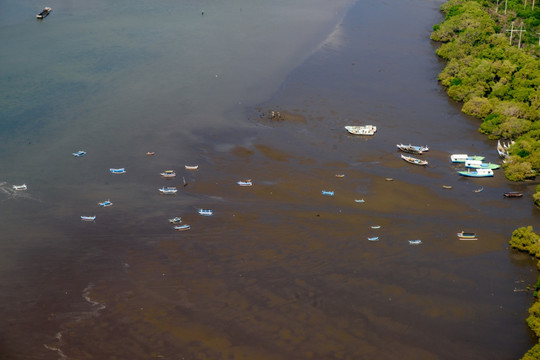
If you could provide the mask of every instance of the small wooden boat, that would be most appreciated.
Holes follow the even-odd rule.
[[[522,193],[514,191],[509,191],[511,192],[505,192],[503,195],[506,197],[522,197],[523,195]]]
[[[422,244],[422,241],[420,240],[408,240],[409,244],[412,245],[418,245]]]
[[[375,225],[370,227],[373,229],[378,229],[382,227],[379,225]]]
[[[472,232],[466,232],[462,231],[462,232],[457,233],[459,240],[477,240],[477,236],[476,233]]]
[[[469,168],[480,169],[490,169],[495,170],[500,168],[501,166],[498,164],[489,163],[485,163],[480,160],[466,160],[465,163],[465,167]]]
[[[392,181],[395,179],[388,177],[384,179],[387,181]]]
[[[36,15],[37,20],[38,19],[42,19],[49,15],[52,10],[52,8],[50,7],[45,7],[40,13]]]
[[[188,170],[197,170],[199,166],[200,165],[185,165],[185,169]]]
[[[338,178],[343,178],[346,176],[343,174],[336,174],[335,177]]]
[[[173,226],[174,230],[179,231],[191,230],[190,229],[190,225],[186,224],[182,225],[176,226]]]
[[[442,185],[443,188],[448,189],[452,189],[453,187],[449,185]]]
[[[242,187],[247,187],[252,186],[252,182],[249,178],[248,180],[240,181],[237,182],[238,185]]]
[[[412,164],[423,166],[427,166],[428,165],[428,161],[415,158],[410,156],[402,155],[401,154],[401,158],[407,162],[411,163]]]
[[[322,190],[321,193],[323,195],[330,196],[334,196],[334,191],[332,191]]]
[[[365,200],[363,199],[355,199],[354,201],[357,203],[365,203]]]
[[[365,135],[370,136],[374,135],[377,130],[376,126],[370,125],[365,125],[363,126],[345,126],[345,129],[350,133],[354,135]]]
[[[169,222],[169,223],[173,224],[177,224],[182,222],[181,218],[180,217],[176,217],[168,220]]]
[[[176,172],[175,174],[174,170],[165,170],[164,172],[160,173],[161,176],[165,178],[172,178],[176,177]]]
[[[419,155],[429,150],[428,146],[415,146],[410,144],[408,145],[402,144],[398,144],[396,145],[398,149],[404,152],[411,153]]]
[[[462,176],[471,177],[492,177],[493,175],[493,170],[491,169],[476,169],[472,171],[468,169],[467,171],[458,171],[458,174]]]
[[[155,154],[155,152],[146,152],[146,156],[154,156]]]
[[[113,205],[113,203],[109,200],[107,200],[105,201],[97,203],[100,205],[98,206],[104,207],[108,207]]]
[[[126,173],[126,172],[125,168],[111,168],[109,169],[111,174],[122,174]]]
[[[178,190],[177,191],[176,187],[162,187],[164,188],[157,189],[163,194],[176,194]]]
[[[378,241],[379,239],[379,237],[368,237],[367,239],[370,241]]]
[[[213,211],[209,209],[199,209],[198,212],[200,215],[205,216],[211,216],[213,215]]]
[[[93,216],[80,216],[80,217],[82,221],[86,221],[90,222],[91,221],[95,221],[96,217],[95,215]]]
[[[477,160],[481,161],[485,159],[485,157],[476,155],[470,156],[466,154],[453,154],[449,157],[451,158],[451,162],[456,163],[463,163],[467,161],[468,160]]]
[[[81,157],[85,155],[86,155],[86,151],[82,150],[80,150],[74,153],[72,153],[73,156],[77,157]]]
[[[17,191],[20,191],[27,190],[27,188],[28,188],[26,184],[21,184],[23,185],[13,185],[13,189]]]
[[[476,193],[482,192],[484,190],[483,186],[482,188],[476,189],[473,191]]]

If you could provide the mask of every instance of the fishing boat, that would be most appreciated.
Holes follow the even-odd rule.
[[[379,225],[375,225],[370,227],[373,229],[378,229],[382,227]]]
[[[155,154],[155,152],[146,152],[146,156],[154,156]]]
[[[379,239],[379,237],[368,237],[367,239],[370,241],[378,241]]]
[[[240,181],[237,182],[238,185],[242,187],[247,187],[252,186],[252,182],[249,178],[248,180]]]
[[[111,174],[122,174],[126,173],[126,172],[125,168],[111,168],[109,169]]]
[[[492,177],[493,175],[493,170],[489,169],[475,169],[471,171],[470,169],[467,169],[467,171],[458,171],[458,174],[463,176],[472,177]]]
[[[72,153],[73,156],[77,157],[81,157],[85,155],[86,155],[86,151],[82,150],[80,150],[74,153]]]
[[[322,190],[321,193],[323,195],[330,196],[334,196],[334,191],[332,191]]]
[[[169,222],[169,223],[173,224],[177,224],[183,221],[181,219],[180,217],[176,217],[168,220]]]
[[[365,200],[363,199],[355,199],[354,201],[357,203],[365,203]]]
[[[91,221],[95,221],[96,217],[97,216],[80,216],[80,217],[82,221],[86,221],[90,222]]]
[[[482,192],[484,190],[483,187],[482,188],[476,189],[473,191],[476,193]]]
[[[13,185],[13,189],[17,191],[20,191],[27,190],[27,185],[25,184],[21,184],[23,185]]]
[[[501,144],[500,140],[498,140],[497,146],[496,148],[498,153],[501,158],[505,158],[509,156],[508,149],[509,145],[504,146],[504,143]]]
[[[197,165],[185,165],[185,169],[188,170],[197,170],[199,166]]]
[[[485,159],[485,157],[476,155],[470,156],[466,154],[453,154],[449,157],[451,158],[451,162],[456,163],[463,163],[467,161],[468,160],[477,160],[481,161]]]
[[[457,235],[460,240],[477,240],[477,236],[476,233],[472,232],[465,232],[464,231],[457,233]]]
[[[398,149],[404,152],[411,153],[419,155],[429,150],[428,146],[415,146],[410,144],[408,145],[402,144],[398,144],[396,145]]]
[[[209,209],[199,209],[198,212],[200,215],[205,216],[211,216],[213,215],[213,211]]]
[[[490,169],[495,170],[500,168],[501,166],[498,164],[489,163],[485,163],[480,160],[466,160],[465,163],[465,167],[469,168],[480,169]]]
[[[388,177],[384,179],[387,181],[392,181],[395,179]]]
[[[523,195],[522,193],[514,191],[509,191],[511,192],[505,192],[503,195],[506,197],[522,197]]]
[[[336,174],[335,177],[338,178],[344,178],[345,176],[345,174]]]
[[[182,225],[180,225],[172,227],[174,228],[174,230],[178,231],[182,231],[189,230],[190,229],[190,225],[186,224]]]
[[[109,200],[107,200],[105,201],[97,203],[100,205],[98,206],[104,207],[108,207],[113,205],[113,203]]]
[[[176,177],[176,172],[175,174],[174,170],[165,170],[164,172],[160,173],[161,176],[165,178],[172,178]]]
[[[37,20],[38,19],[42,19],[49,15],[52,10],[52,8],[50,7],[45,7],[40,13],[36,15]]]
[[[370,125],[364,125],[362,126],[345,126],[345,129],[350,133],[354,135],[365,135],[370,136],[374,135],[377,130],[376,126]]]
[[[158,190],[163,194],[176,194],[178,190],[177,191],[176,187],[163,187],[159,189]]]
[[[453,187],[449,185],[443,185],[441,186],[445,189],[452,189]]]
[[[401,154],[401,158],[406,161],[412,164],[424,166],[426,166],[428,165],[428,161],[415,158],[410,156],[402,155]]]
[[[409,244],[412,245],[418,245],[422,244],[422,241],[420,240],[408,240]]]

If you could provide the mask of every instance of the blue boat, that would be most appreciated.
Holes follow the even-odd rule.
[[[169,223],[173,224],[177,224],[182,222],[181,218],[179,217],[174,217],[176,218],[169,219]]]
[[[458,174],[462,176],[473,177],[492,177],[493,175],[493,170],[491,169],[474,169],[476,170],[458,171]]]
[[[80,216],[81,220],[84,221],[95,221],[96,217],[95,215],[93,216]]]
[[[211,216],[213,215],[213,211],[208,209],[199,209],[198,212],[200,215],[205,216]]]
[[[74,153],[71,154],[76,157],[81,157],[87,154],[86,153],[86,152],[82,150],[80,150]]]
[[[252,186],[252,181],[250,180],[247,180],[243,181],[238,181],[237,183],[239,186],[246,187]]]
[[[157,190],[162,194],[167,194],[171,195],[172,194],[176,194],[178,190],[177,189],[176,187],[163,187]]]
[[[114,204],[109,200],[107,200],[105,201],[97,203],[100,205],[98,206],[105,207],[111,206]]]
[[[182,225],[180,225],[172,227],[175,229],[173,230],[179,231],[188,230],[190,229],[190,225],[186,224]]]
[[[334,191],[329,191],[323,190],[321,191],[322,195],[330,196],[334,196]]]
[[[418,245],[422,244],[422,241],[420,240],[410,240],[408,241],[410,245]]]
[[[368,240],[371,241],[378,241],[379,239],[379,237],[368,237]]]
[[[126,172],[125,168],[110,168],[110,173],[113,174],[122,174]]]

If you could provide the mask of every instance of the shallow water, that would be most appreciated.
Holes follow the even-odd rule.
[[[2,41],[14,50],[0,54],[2,96],[0,215],[1,223],[2,353],[6,359],[154,358],[242,358],[441,359],[516,358],[534,343],[524,321],[532,295],[523,289],[536,279],[530,258],[507,250],[507,242],[514,227],[538,223],[539,215],[528,199],[504,199],[501,193],[513,188],[530,194],[534,186],[508,184],[500,172],[492,179],[461,179],[448,159],[452,152],[484,153],[491,162],[497,160],[494,144],[476,132],[477,120],[464,117],[435,81],[442,67],[428,39],[431,26],[440,21],[439,2],[370,2],[318,4],[298,0],[293,3],[230,1],[226,3],[201,2],[56,4],[50,17],[35,23],[33,3],[2,4],[9,9],[0,19]],[[430,144],[429,168],[415,167],[400,160],[395,143]],[[379,133],[369,138],[348,136],[342,126],[351,123],[376,123]],[[178,215],[193,229],[174,233],[166,220]],[[462,230],[478,232],[478,242],[457,241],[455,233]],[[168,197],[157,192],[160,186],[179,186],[179,194]],[[158,176],[165,169],[176,169],[178,178],[166,181]],[[214,217],[199,217],[196,208],[213,208]],[[26,182],[28,192],[11,192],[11,185]],[[81,223],[79,215],[97,215],[96,223]],[[110,167],[126,167],[125,175],[109,175]],[[237,187],[236,181],[252,178],[254,187]],[[267,118],[272,109],[284,115],[280,122]],[[81,159],[69,155],[82,147],[89,153]],[[113,207],[98,208],[97,201],[113,200]],[[197,171],[183,170],[184,164],[200,164]],[[321,196],[321,190],[335,190],[334,197]],[[422,239],[424,245],[408,246],[411,239]],[[32,45],[37,39],[50,46],[38,48]],[[379,236],[379,242],[366,241],[370,236]]]

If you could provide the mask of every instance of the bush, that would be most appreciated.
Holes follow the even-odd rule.
[[[540,257],[540,236],[534,233],[532,226],[528,226],[526,227],[522,227],[515,230],[512,235],[510,242],[511,247],[523,251],[525,251],[536,257]]]
[[[481,97],[473,97],[463,105],[462,111],[466,114],[480,118],[486,118],[490,114],[492,110],[492,106],[488,99]]]

